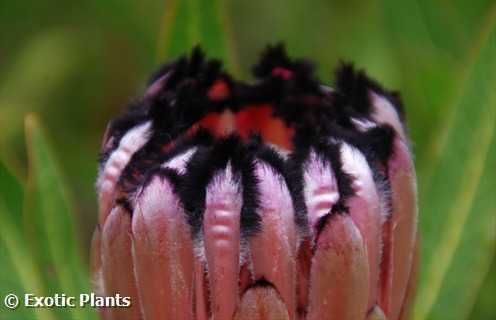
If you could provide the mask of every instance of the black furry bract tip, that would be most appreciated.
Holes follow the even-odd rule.
[[[255,164],[261,161],[269,165],[287,186],[292,198],[296,224],[305,230],[307,224],[303,177],[306,169],[305,164],[311,152],[316,153],[321,162],[328,163],[332,169],[341,198],[330,212],[347,212],[347,200],[354,195],[353,175],[345,172],[341,155],[342,144],[347,144],[362,152],[377,177],[387,180],[384,169],[392,156],[394,139],[398,134],[390,123],[376,120],[381,111],[374,101],[374,96],[379,96],[389,104],[403,127],[404,115],[398,94],[385,89],[351,64],[341,63],[335,73],[335,85],[323,85],[314,74],[314,64],[304,59],[293,59],[287,54],[283,45],[268,46],[252,69],[255,80],[251,83],[236,79],[224,70],[220,60],[207,58],[201,48],[195,48],[189,56],[183,56],[162,66],[151,76],[144,94],[141,98],[133,100],[127,111],[110,122],[101,152],[100,167],[102,174],[117,161],[111,156],[119,151],[127,160],[120,164],[116,185],[117,202],[132,213],[138,192],[155,176],[163,176],[170,180],[181,203],[194,236],[201,233],[206,192],[209,185],[218,173],[230,166],[242,193],[242,204],[240,226],[245,237],[260,231],[258,180],[254,174]]]

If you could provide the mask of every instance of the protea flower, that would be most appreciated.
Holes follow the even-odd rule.
[[[99,221],[93,244],[93,275],[95,292],[105,296],[129,296],[133,304],[128,308],[102,308],[102,319],[199,319],[229,320],[234,319],[406,319],[414,284],[417,215],[415,175],[404,124],[404,115],[398,96],[386,90],[350,65],[343,63],[336,73],[336,82],[333,88],[321,85],[314,76],[312,66],[306,61],[289,59],[281,46],[268,48],[253,71],[257,79],[252,85],[236,80],[222,70],[220,61],[206,59],[200,50],[162,67],[151,79],[143,97],[135,102],[125,114],[111,121],[104,138],[97,186],[100,206]]]

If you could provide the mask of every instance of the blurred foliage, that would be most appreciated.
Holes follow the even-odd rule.
[[[250,78],[249,67],[268,43],[284,41],[291,55],[308,57],[318,63],[318,74],[325,83],[333,80],[332,70],[342,59],[351,61],[387,86],[401,91],[405,103],[419,178],[420,210],[420,228],[422,235],[422,265],[414,319],[496,319],[494,300],[496,293],[496,202],[492,194],[496,189],[496,92],[496,4],[490,0],[445,0],[309,1],[175,0],[163,1],[97,0],[64,2],[48,1],[0,1],[0,129],[0,159],[8,166],[0,165],[0,294],[11,292],[57,290],[68,293],[88,290],[86,270],[88,246],[96,220],[94,184],[99,143],[108,119],[120,112],[129,99],[140,91],[146,77],[163,59],[176,56],[200,42],[211,55],[224,58],[229,70],[244,78]],[[1,308],[1,319],[54,319],[56,312],[44,309],[16,311],[15,316]],[[30,111],[38,115],[48,134],[49,144],[33,115],[26,118],[27,138],[24,138],[23,122]],[[95,315],[84,310],[74,310],[74,319],[90,319]],[[60,272],[55,278],[46,265],[55,265]]]

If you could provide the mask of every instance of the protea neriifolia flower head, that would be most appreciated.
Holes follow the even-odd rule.
[[[99,198],[99,222],[93,242],[93,276],[95,292],[108,296],[129,296],[133,304],[128,308],[102,308],[102,318],[119,320],[234,319],[390,319],[406,319],[414,285],[417,233],[416,181],[404,123],[404,114],[397,95],[386,90],[350,65],[342,64],[336,73],[336,82],[333,88],[321,85],[314,76],[312,67],[307,61],[289,59],[281,46],[268,49],[254,68],[256,80],[252,85],[236,80],[223,71],[219,61],[205,59],[200,50],[164,66],[152,77],[143,97],[135,102],[125,114],[111,121],[104,138],[97,186]]]

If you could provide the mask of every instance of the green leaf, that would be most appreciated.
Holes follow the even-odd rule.
[[[82,293],[89,293],[89,278],[88,273],[80,258],[72,212],[67,196],[67,188],[64,184],[54,158],[49,150],[46,139],[34,115],[27,115],[25,125],[29,164],[29,170],[27,197],[25,212],[25,226],[29,237],[28,242],[31,246],[31,252],[36,260],[48,290],[48,294],[64,293],[70,296],[77,296]],[[88,308],[56,309],[63,319],[93,319],[97,316],[94,311]]]
[[[464,0],[452,0],[448,4],[441,1],[423,0],[416,0],[427,25],[432,38],[435,42],[437,47],[444,50],[457,57],[463,58],[466,52],[473,44],[473,35],[478,33],[483,23],[486,16],[490,11],[491,6],[494,2],[491,0],[468,1]]]
[[[5,150],[22,137],[22,133],[24,115],[29,111],[35,109],[46,114],[53,105],[53,97],[59,94],[67,82],[68,77],[76,71],[81,59],[76,36],[70,32],[56,31],[40,32],[24,44],[18,55],[8,63],[8,67],[0,73],[0,126],[2,130],[0,137],[0,148]],[[11,155],[7,153],[6,157]]]
[[[420,172],[420,197],[422,244],[423,249],[422,268],[413,319],[465,319],[470,313],[482,280],[487,272],[496,243],[496,218],[494,214],[494,191],[496,187],[496,95],[494,88],[496,78],[496,10],[493,10],[476,47],[478,49],[468,73],[457,102],[438,135],[441,142],[437,144],[436,157],[432,158],[433,168],[427,172]]]
[[[470,319],[474,320],[478,319],[482,320],[487,319],[491,319],[494,315],[494,298],[496,295],[496,249],[493,256],[493,261],[490,269],[483,282],[483,284],[479,292],[478,297],[471,314]]]
[[[171,0],[167,2],[163,19],[158,48],[160,59],[175,57],[191,50],[194,46],[199,45],[207,52],[209,56],[219,58],[226,62],[229,68],[236,72],[238,68],[233,55],[229,44],[231,39],[229,35],[228,21],[223,0],[187,0],[183,1],[175,0]]]
[[[23,188],[20,183],[16,178],[7,168],[0,160],[0,201],[5,208],[6,212],[10,212],[10,216],[3,218],[8,220],[13,223],[16,230],[21,230],[22,220],[21,216],[24,193]]]
[[[438,44],[432,36],[432,29],[438,25],[429,25],[418,1],[412,0],[407,1],[381,0],[382,6],[385,18],[386,31],[391,39],[391,44],[396,54],[400,71],[403,77],[402,82],[401,92],[405,102],[408,123],[411,124],[411,136],[416,158],[416,167],[422,168],[428,157],[427,147],[435,134],[435,130],[444,117],[451,101],[450,97],[455,93],[455,86],[459,80],[462,67],[459,61],[454,60],[451,53],[440,49]]]
[[[3,260],[0,264],[0,297],[2,298],[9,294],[15,294],[19,297],[23,297],[24,293],[42,294],[43,291],[40,279],[33,262],[26,248],[24,239],[22,237],[22,204],[24,196],[22,186],[4,165],[0,160],[0,256]],[[53,317],[50,310],[40,308],[34,309],[19,307],[15,310],[8,309],[2,305],[0,309],[0,318],[5,320],[14,319],[30,319],[51,320]]]

